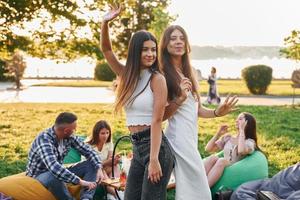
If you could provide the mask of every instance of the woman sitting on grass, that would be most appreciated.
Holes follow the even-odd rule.
[[[112,157],[113,147],[111,129],[110,125],[104,120],[100,120],[94,125],[92,137],[87,141],[88,145],[89,143],[99,155],[101,159],[103,168],[104,179],[111,177],[112,169]],[[116,155],[114,159],[114,168],[115,176],[118,177],[120,175],[118,166],[116,165],[119,163],[120,157],[119,155]],[[108,186],[107,188],[108,194],[109,192],[108,197],[110,197],[110,199],[114,199],[115,195],[116,196],[114,188]]]
[[[205,150],[209,152],[214,152],[222,150],[224,151],[224,158],[220,158],[215,155],[210,156],[204,160],[204,164],[206,172],[208,178],[209,186],[211,187],[219,180],[223,173],[225,167],[234,163],[242,159],[247,155],[252,153],[256,150],[260,150],[257,144],[256,121],[254,117],[249,113],[243,112],[237,117],[236,121],[237,135],[233,136],[229,134],[224,134],[228,132],[228,125],[222,125],[219,130],[208,143]],[[224,135],[221,139],[220,137],[223,135]]]

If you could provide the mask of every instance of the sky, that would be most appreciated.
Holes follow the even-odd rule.
[[[202,46],[209,45],[234,46],[246,45],[247,46],[284,46],[284,38],[290,35],[291,31],[296,29],[300,30],[300,0],[172,0],[169,10],[171,14],[178,14],[178,17],[174,23],[184,27],[188,34],[191,45],[198,45]]]

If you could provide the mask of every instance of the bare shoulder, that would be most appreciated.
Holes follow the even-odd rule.
[[[153,74],[151,82],[151,87],[152,91],[156,91],[167,90],[167,86],[165,78],[161,73],[157,72]]]
[[[153,74],[153,78],[152,78],[154,83],[163,84],[164,83],[165,85],[166,82],[165,77],[160,73],[158,72]]]

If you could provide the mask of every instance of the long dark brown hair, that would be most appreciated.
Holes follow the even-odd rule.
[[[159,53],[159,59],[161,70],[164,74],[166,79],[168,90],[168,99],[171,100],[181,95],[180,83],[181,79],[179,74],[177,72],[171,61],[171,57],[172,57],[168,51],[167,47],[169,42],[171,38],[171,34],[172,34],[174,30],[178,30],[183,34],[185,42],[185,53],[182,57],[182,72],[184,76],[191,80],[192,84],[192,91],[193,95],[197,97],[199,101],[199,97],[197,91],[197,84],[198,84],[195,77],[194,76],[193,70],[190,61],[189,54],[191,50],[187,35],[185,31],[181,26],[176,25],[172,25],[165,29],[162,37],[160,42]]]
[[[115,107],[115,112],[120,111],[123,106],[127,104],[132,96],[135,89],[136,89],[140,74],[141,70],[141,55],[144,42],[150,40],[156,43],[156,56],[158,51],[157,46],[157,41],[155,37],[149,32],[144,30],[142,30],[135,33],[131,38],[129,44],[128,53],[125,67],[122,74],[120,76],[120,82],[118,86],[117,91]],[[151,68],[152,71],[159,71],[157,56]]]
[[[249,139],[247,138],[254,140],[256,145],[256,150],[260,150],[261,152],[261,150],[258,145],[258,142],[256,128],[256,121],[255,117],[251,114],[247,112],[242,112],[243,116],[244,114],[245,119],[247,122],[247,124],[245,128],[245,139]]]
[[[110,143],[111,141],[112,134],[111,132],[111,128],[109,124],[105,120],[101,120],[99,121],[95,124],[93,128],[92,137],[87,143],[91,145],[96,145],[100,142],[99,139],[99,134],[101,130],[101,129],[106,128],[109,132],[109,136],[106,142],[106,143]]]

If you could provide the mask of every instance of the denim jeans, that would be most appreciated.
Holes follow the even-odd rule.
[[[150,154],[150,134],[149,132],[149,136],[141,138],[138,140],[132,140],[133,146],[133,159],[132,159],[127,180],[124,200],[166,200],[166,188],[170,178],[170,176],[174,166],[175,158],[172,150],[167,139],[163,134],[162,138],[161,145],[159,153],[159,160],[161,167],[163,175],[158,183],[152,183],[148,178],[148,169]],[[150,132],[149,129],[144,131]]]
[[[45,187],[59,200],[73,200],[76,199],[72,197],[67,188],[65,183],[64,182],[59,180],[50,172],[46,172],[37,176],[36,179]],[[91,163],[90,161],[85,161],[78,163],[67,168],[70,171],[80,177],[84,180],[86,181],[95,182],[96,180],[97,171]],[[88,190],[88,188],[84,187],[82,187],[80,193],[80,199],[84,199],[84,198],[92,200],[95,192],[95,190]]]

